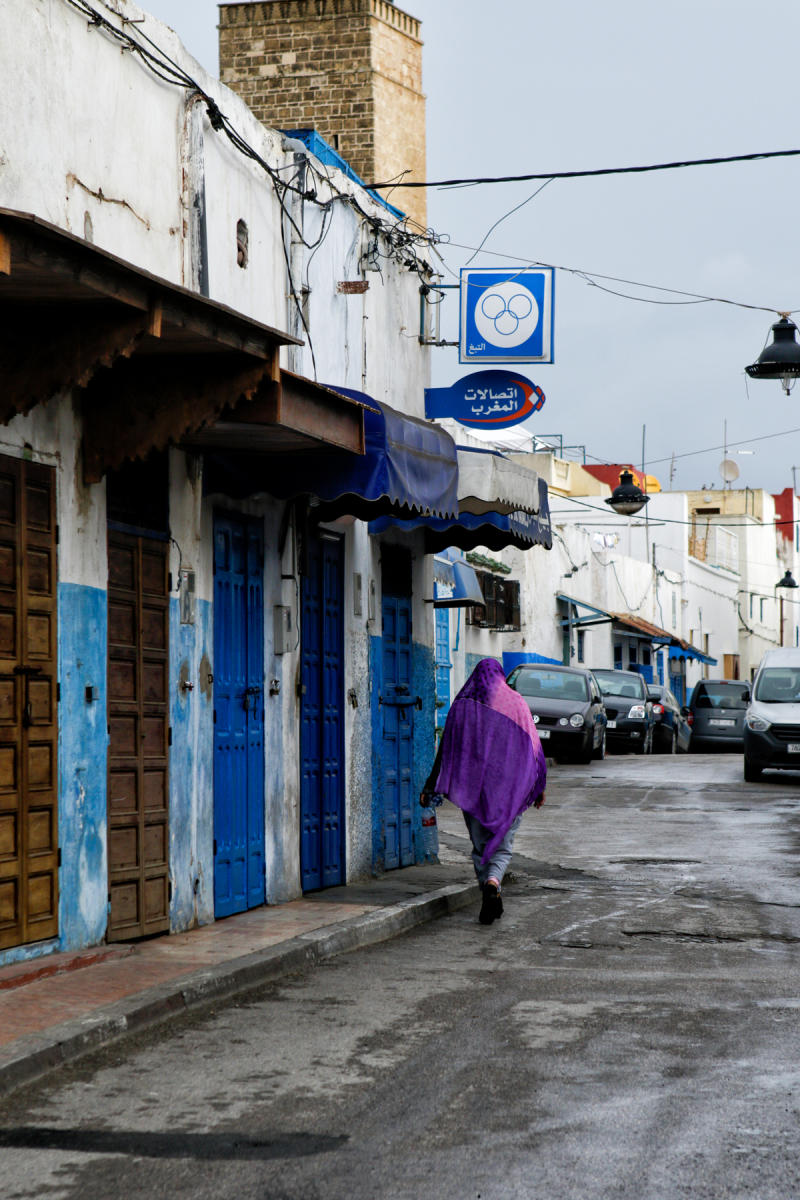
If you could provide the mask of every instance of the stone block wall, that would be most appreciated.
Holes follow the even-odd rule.
[[[389,179],[407,170],[410,178],[425,178],[425,101],[422,89],[422,47],[419,22],[386,0],[253,0],[220,6],[220,68],[222,80],[242,97],[261,122],[276,128],[313,128],[341,154],[365,182]],[[424,226],[426,210],[424,190],[395,193],[390,199],[414,220]]]

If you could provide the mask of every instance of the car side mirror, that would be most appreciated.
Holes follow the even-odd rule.
[[[687,717],[690,713],[690,708],[685,705],[681,705],[680,711],[682,716]]]
[[[751,694],[749,690],[745,689],[742,694],[741,699],[745,702],[749,703],[751,698]]]

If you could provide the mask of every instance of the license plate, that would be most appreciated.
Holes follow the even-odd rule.
[[[606,729],[615,729],[617,724],[616,720],[607,720]]]
[[[539,735],[540,740],[545,740],[549,739],[550,735],[550,731],[547,729],[539,729],[537,726],[537,731]],[[800,747],[797,748],[800,749]]]
[[[800,743],[788,743],[787,749],[789,753],[800,753]]]
[[[712,718],[708,720],[710,725],[730,727],[735,726],[736,722],[734,719],[716,719]]]

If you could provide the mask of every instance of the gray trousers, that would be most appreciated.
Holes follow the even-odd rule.
[[[501,883],[511,859],[514,837],[521,820],[521,814],[515,820],[487,863],[482,862],[483,852],[492,835],[477,819],[469,814],[463,813],[473,848],[472,858],[479,885],[483,886],[488,878],[492,877]]]

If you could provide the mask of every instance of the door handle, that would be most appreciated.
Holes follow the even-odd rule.
[[[243,698],[244,700],[244,710],[247,714],[250,710],[249,703],[250,696],[255,697],[262,693],[262,689],[260,686],[250,686],[244,690]],[[253,713],[257,710],[254,698]]]
[[[37,666],[17,666],[13,668],[13,674],[24,679],[24,697],[22,705],[21,723],[23,728],[27,729],[31,727],[33,723],[32,710],[29,687],[31,677],[41,676],[42,668]]]

